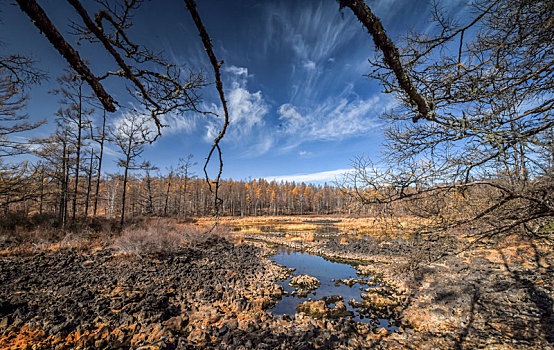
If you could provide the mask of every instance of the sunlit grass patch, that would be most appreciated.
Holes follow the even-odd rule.
[[[242,235],[264,235],[285,234],[301,232],[308,232],[316,235],[327,234],[355,236],[361,238],[364,236],[386,236],[403,237],[408,235],[416,229],[419,225],[423,224],[422,219],[406,216],[395,218],[369,217],[331,216],[321,215],[323,216],[275,216],[235,217],[222,217],[218,219],[221,224],[228,225],[230,229],[230,233],[235,236]],[[200,225],[213,222],[214,218],[201,218],[196,222]]]
[[[317,229],[319,225],[304,223],[292,223],[290,224],[282,224],[276,225],[276,228],[283,229],[281,230],[293,231],[297,232],[298,231],[312,231]]]
[[[285,240],[295,242],[314,242],[315,240],[315,234],[310,232],[306,233],[294,232],[296,233],[290,233],[285,236]]]

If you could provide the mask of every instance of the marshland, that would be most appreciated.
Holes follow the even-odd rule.
[[[552,91],[554,26],[552,1],[498,0],[437,1],[377,0],[235,2],[70,0],[55,2],[17,0],[0,4],[0,349],[554,349],[554,128]]]

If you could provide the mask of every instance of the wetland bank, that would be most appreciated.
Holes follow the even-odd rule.
[[[1,283],[0,347],[13,349],[130,348],[179,349],[196,348],[248,349],[379,348],[447,349],[454,348],[550,349],[553,343],[552,300],[553,281],[551,246],[506,240],[493,249],[486,246],[447,256],[436,262],[424,262],[416,269],[409,269],[414,253],[424,251],[429,256],[456,249],[460,236],[424,243],[402,235],[382,236],[366,230],[372,225],[370,220],[361,218],[274,217],[270,218],[222,218],[218,231],[205,236],[202,229],[193,233],[188,225],[165,219],[154,219],[145,225],[162,226],[174,236],[187,229],[177,248],[163,252],[154,249],[140,253],[127,241],[115,238],[68,240],[58,244],[22,245],[15,251],[3,243],[0,259]],[[195,226],[202,227],[211,219],[199,219]]]

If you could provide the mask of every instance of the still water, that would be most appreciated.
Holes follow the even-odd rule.
[[[325,296],[343,296],[345,304],[348,310],[355,314],[350,319],[360,322],[364,322],[368,323],[372,321],[359,314],[357,310],[348,304],[349,300],[353,299],[359,302],[362,301],[360,288],[367,288],[373,286],[369,282],[369,278],[357,275],[357,270],[350,265],[342,263],[330,261],[319,256],[280,247],[277,253],[268,259],[280,265],[289,268],[294,268],[295,270],[287,280],[278,282],[289,293],[289,296],[283,296],[273,309],[269,310],[274,314],[285,314],[293,316],[296,312],[296,307],[302,302],[309,300],[318,300]],[[295,295],[290,295],[294,288],[289,286],[290,278],[302,274],[316,277],[321,283],[320,287],[306,297],[299,297]],[[351,278],[362,279],[370,284],[361,285],[357,283],[351,287],[341,284],[337,286],[332,280],[347,279]],[[379,319],[375,324],[379,327],[384,327],[393,332],[398,328],[394,326],[389,326],[389,321],[385,319]]]

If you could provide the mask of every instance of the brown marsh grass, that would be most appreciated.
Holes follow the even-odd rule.
[[[419,225],[422,220],[411,217],[404,217],[397,219],[392,222],[383,218],[371,217],[362,218],[356,217],[322,216],[269,216],[267,217],[230,217],[220,218],[221,222],[229,226],[235,235],[253,234],[270,234],[274,232],[280,232],[290,234],[303,233],[308,233],[317,234],[318,230],[323,227],[330,227],[338,229],[338,235],[352,235],[361,236],[365,235],[378,236],[384,235],[389,236],[404,235]],[[204,218],[198,221],[200,222],[212,220],[214,219]]]

